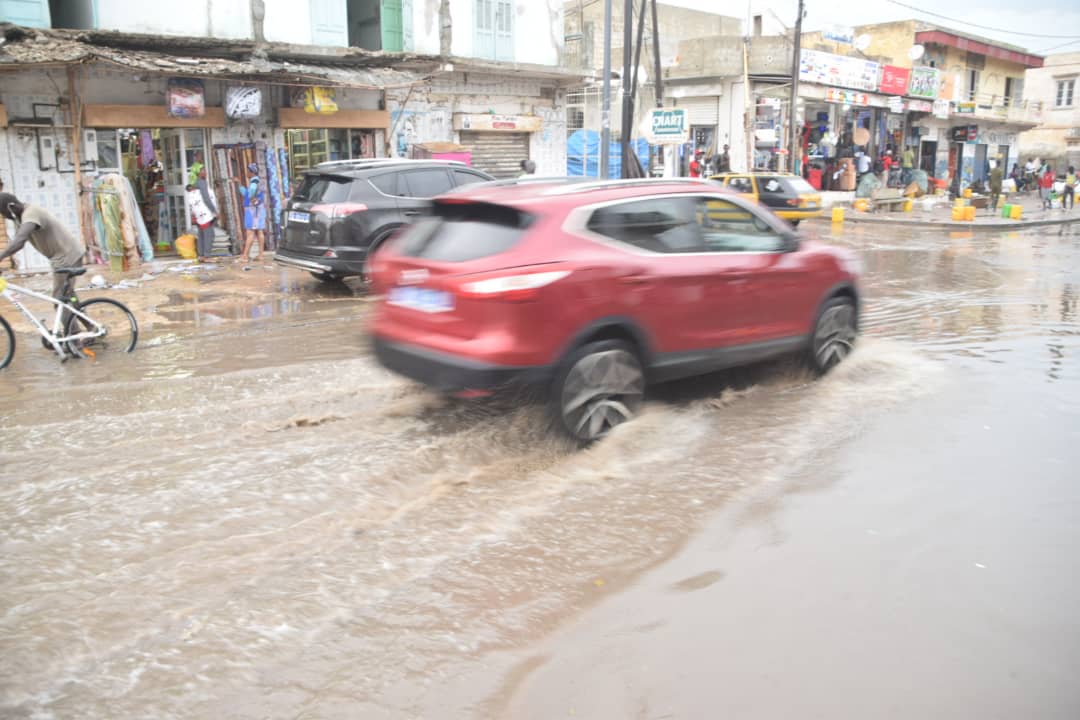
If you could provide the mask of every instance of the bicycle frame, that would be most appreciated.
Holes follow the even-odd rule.
[[[3,288],[0,295],[18,309],[31,323],[42,337],[46,339],[60,358],[67,359],[62,343],[99,337],[105,334],[105,328],[72,305],[57,300],[51,297],[8,282],[0,282]],[[29,296],[56,306],[52,332],[19,300],[20,294]],[[60,335],[65,311],[79,317],[92,325],[94,329],[67,336]]]

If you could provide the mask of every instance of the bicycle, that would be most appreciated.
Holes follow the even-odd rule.
[[[0,296],[16,307],[30,322],[41,336],[44,348],[54,350],[64,363],[69,356],[93,359],[105,352],[131,352],[135,347],[138,337],[138,327],[134,316],[128,308],[118,301],[103,297],[79,301],[72,291],[73,279],[85,273],[87,268],[55,268],[54,273],[67,275],[64,296],[71,299],[66,303],[51,297],[14,284],[0,276]],[[0,315],[0,369],[5,368],[12,360],[15,349],[15,335],[9,323]],[[57,306],[51,330],[19,301],[20,296],[28,296]]]

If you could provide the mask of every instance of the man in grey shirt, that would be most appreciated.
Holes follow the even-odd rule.
[[[14,238],[0,256],[0,262],[22,249],[27,242],[49,259],[53,272],[53,298],[65,302],[70,276],[56,273],[57,269],[82,267],[85,247],[54,217],[42,207],[21,202],[13,194],[0,192],[0,215],[17,223],[17,230]]]

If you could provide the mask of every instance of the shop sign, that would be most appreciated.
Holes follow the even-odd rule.
[[[307,114],[330,115],[338,112],[334,88],[312,86],[314,87],[298,87],[293,90],[291,96],[291,106],[302,108]]]
[[[686,108],[654,108],[646,118],[642,129],[647,142],[653,145],[681,145],[689,141],[689,126]]]
[[[225,113],[227,117],[234,119],[250,119],[259,117],[262,109],[262,98],[261,89],[257,87],[227,87],[225,95]]]
[[[853,27],[847,26],[834,25],[823,31],[823,39],[850,45],[854,43],[855,32]]]
[[[976,107],[976,102],[957,102],[956,105],[957,110],[956,110],[958,114],[974,114]]]
[[[542,120],[539,116],[523,115],[504,115],[491,113],[483,114],[474,114],[456,113],[453,118],[454,130],[477,131],[513,132],[535,132],[541,130]]]
[[[800,55],[800,81],[867,91],[875,91],[878,87],[880,68],[878,63],[862,59],[803,49]]]
[[[866,94],[852,91],[828,88],[825,93],[825,101],[833,103],[854,105],[869,106],[869,98]]]
[[[905,94],[909,85],[910,73],[910,69],[887,65],[882,65],[882,78],[879,88],[882,93],[890,95],[901,96]]]
[[[924,67],[918,67],[911,70],[910,80],[907,95],[914,97],[933,100],[937,98],[940,85],[940,73],[936,68]]]
[[[974,142],[978,136],[978,125],[965,125],[963,126],[956,126],[951,129],[950,135],[950,139],[955,142]]]
[[[935,100],[933,103],[933,112],[936,117],[940,119],[948,119],[951,111],[951,103],[947,100]]]
[[[905,108],[905,104],[903,98],[896,96],[891,96],[887,98],[887,106],[890,112],[893,113],[900,114],[904,112]]]
[[[169,115],[176,118],[201,118],[205,116],[205,93],[202,81],[197,79],[177,78],[168,80],[166,95],[166,102]]]
[[[934,103],[923,100],[908,100],[907,105],[908,109],[913,112],[920,112],[929,113],[933,111]]]

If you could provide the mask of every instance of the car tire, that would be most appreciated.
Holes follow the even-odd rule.
[[[858,332],[856,308],[853,300],[845,296],[838,296],[829,299],[822,307],[816,320],[807,355],[807,363],[813,371],[823,375],[837,365],[853,351]]]
[[[395,227],[390,230],[383,233],[373,240],[366,253],[361,275],[362,280],[366,283],[370,283],[370,275],[368,271],[368,263],[371,257],[380,249],[382,245],[398,228]]]
[[[639,410],[644,397],[645,376],[640,357],[632,345],[620,340],[605,340],[586,344],[569,355],[563,364],[552,390],[551,407],[559,426],[580,443],[585,444],[601,439],[614,427],[633,418]]]
[[[310,274],[316,279],[326,283],[339,282],[343,279],[343,276],[332,273],[321,273],[312,271]]]
[[[793,228],[797,228],[801,221],[800,219],[797,219],[789,221],[791,225]]]

